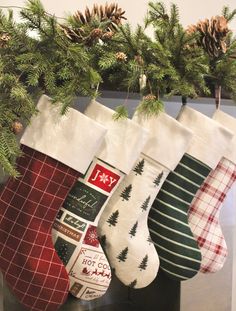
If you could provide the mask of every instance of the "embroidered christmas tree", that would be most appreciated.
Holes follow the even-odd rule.
[[[143,259],[141,263],[138,268],[141,270],[139,271],[145,270],[147,267],[148,255],[146,255]]]
[[[122,197],[122,201],[126,200],[127,201],[129,200],[131,191],[132,189],[132,185],[130,184],[129,186],[125,187],[125,188],[122,192],[120,196]]]
[[[107,221],[109,224],[109,226],[116,226],[118,217],[119,215],[119,211],[117,210],[114,212],[113,212]]]
[[[138,222],[136,222],[133,226],[129,232],[129,233],[131,236],[131,238],[136,235],[137,228]]]
[[[141,207],[143,211],[146,211],[148,207],[150,200],[150,196],[148,196],[148,197],[144,202]]]
[[[128,287],[133,288],[135,287],[137,283],[137,279],[135,279],[135,280],[131,282],[128,286]]]
[[[155,186],[159,186],[160,183],[163,176],[163,172],[161,172],[156,178],[153,182],[155,185]]]
[[[139,162],[138,163],[133,170],[136,174],[134,175],[142,175],[143,170],[144,166],[144,159],[143,159]]]
[[[124,263],[127,258],[128,251],[128,247],[124,248],[126,249],[123,249],[117,257],[118,260],[119,258],[119,262],[123,261]]]

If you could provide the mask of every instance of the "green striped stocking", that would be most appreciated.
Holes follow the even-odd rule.
[[[181,123],[187,126],[193,131],[194,135],[191,146],[182,158],[175,170],[169,174],[153,204],[149,216],[149,226],[150,234],[160,258],[160,268],[168,274],[168,276],[177,280],[183,280],[191,278],[199,271],[201,262],[201,253],[191,231],[188,222],[188,209],[197,191],[212,169],[215,168],[232,137],[231,133],[214,121],[198,112],[188,107],[184,107],[181,112],[178,118]]]

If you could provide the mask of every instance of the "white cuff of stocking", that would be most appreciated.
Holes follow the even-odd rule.
[[[147,140],[148,134],[147,130],[142,127],[129,119],[123,119],[115,121],[113,118],[115,111],[93,100],[88,106],[85,111],[85,115],[105,126],[108,130],[105,136],[105,138],[96,156],[100,159],[104,161],[118,169],[127,175],[131,171],[145,144]]]
[[[193,131],[193,139],[187,152],[189,154],[207,165],[212,169],[216,167],[226,150],[233,137],[233,133],[226,128],[221,125],[217,122],[197,111],[189,107],[184,106],[181,111],[177,119],[181,123],[186,126]]]
[[[236,119],[233,117],[217,109],[213,115],[213,119],[221,124],[231,131],[232,131],[234,135],[233,138],[229,144],[223,156],[227,159],[236,164]]]
[[[107,130],[102,126],[74,109],[69,108],[65,115],[60,115],[61,104],[52,104],[49,97],[42,95],[37,105],[39,112],[36,116],[33,116],[29,125],[26,129],[21,139],[21,143],[27,146],[51,157],[59,161],[81,173],[84,174],[101,145]]]
[[[161,164],[170,170],[174,170],[177,165],[182,157],[189,147],[192,137],[192,131],[188,129],[173,118],[169,116],[164,112],[160,112],[157,116],[150,117],[146,117],[141,115],[135,114],[133,120],[142,126],[149,130],[149,134],[148,139],[146,143],[142,152],[144,154]]]

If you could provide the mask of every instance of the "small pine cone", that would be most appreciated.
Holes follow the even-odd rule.
[[[16,135],[22,132],[23,128],[23,126],[21,122],[16,120],[16,121],[13,122],[12,126],[12,130]]]
[[[105,32],[102,36],[102,39],[105,40],[109,40],[113,37],[114,33],[113,31],[109,31]]]
[[[146,101],[152,101],[156,100],[156,96],[152,94],[149,94],[145,96],[142,98]]]
[[[96,28],[92,30],[90,34],[90,37],[93,39],[97,39],[102,37],[103,33],[103,32],[100,28]]]
[[[0,36],[0,48],[3,48],[7,46],[7,42],[11,39],[10,35],[9,35],[6,33],[2,33]]]
[[[117,52],[115,55],[116,59],[119,61],[126,61],[127,59],[127,55],[125,53],[121,52]]]
[[[141,66],[145,65],[144,64],[144,61],[142,57],[140,55],[136,55],[135,57],[135,61]]]

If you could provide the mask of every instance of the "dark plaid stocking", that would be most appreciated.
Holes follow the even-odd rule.
[[[67,297],[69,285],[68,275],[52,244],[51,231],[53,223],[59,209],[66,197],[69,191],[79,176],[79,173],[58,161],[26,146],[22,146],[22,150],[24,154],[18,161],[18,169],[21,174],[20,179],[9,179],[2,192],[0,198],[0,267],[6,281],[21,303],[30,310],[41,311],[52,311],[57,310]]]

